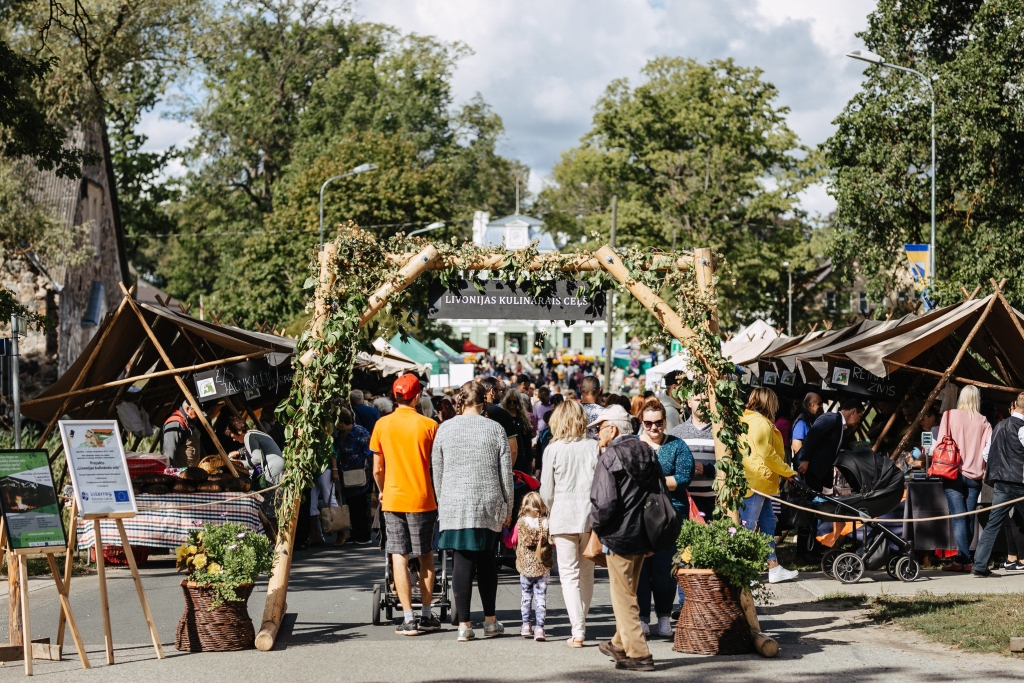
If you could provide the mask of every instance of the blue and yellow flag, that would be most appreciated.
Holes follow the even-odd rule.
[[[904,248],[910,264],[913,277],[918,286],[918,290],[926,285],[931,278],[930,265],[930,245],[926,244],[905,244]]]

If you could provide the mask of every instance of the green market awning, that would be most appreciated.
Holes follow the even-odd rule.
[[[447,374],[449,370],[449,361],[443,359],[432,349],[412,337],[407,337],[406,341],[402,341],[401,336],[397,333],[390,339],[389,344],[403,354],[417,363],[430,365],[432,374]]]

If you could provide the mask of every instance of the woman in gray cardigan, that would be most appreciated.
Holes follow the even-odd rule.
[[[589,515],[591,510],[590,494],[599,453],[598,442],[587,437],[587,418],[580,404],[574,401],[567,401],[558,405],[550,415],[548,421],[553,439],[544,452],[540,494],[543,501],[550,511],[549,524],[557,555],[559,579],[571,625],[572,633],[567,643],[570,647],[581,648],[585,638],[585,621],[593,594],[594,578],[594,563],[582,555],[590,537]]]
[[[457,399],[457,416],[442,423],[437,431],[432,448],[433,481],[437,493],[440,530],[439,548],[454,550],[453,588],[456,610],[460,621],[458,642],[474,640],[470,608],[473,571],[477,573],[477,585],[484,611],[483,637],[500,636],[504,631],[503,625],[496,621],[495,609],[498,575],[495,551],[503,528],[509,525],[513,499],[513,480],[511,454],[504,428],[483,414],[486,392],[475,380],[461,386]]]

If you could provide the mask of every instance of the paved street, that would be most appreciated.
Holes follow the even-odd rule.
[[[171,562],[159,560],[146,569],[144,580],[168,659],[156,661],[128,572],[121,569],[110,570],[111,606],[117,663],[113,668],[103,664],[101,621],[96,576],[74,579],[72,601],[95,669],[82,672],[73,653],[66,653],[64,662],[35,662],[36,674],[41,680],[170,681],[214,680],[224,683],[287,679],[306,681],[607,681],[623,679],[590,640],[582,651],[566,648],[567,621],[556,581],[549,591],[549,643],[539,644],[518,637],[518,575],[503,572],[499,592],[499,615],[511,634],[495,640],[458,644],[452,629],[416,638],[399,638],[386,626],[370,626],[372,584],[380,579],[380,553],[373,547],[350,547],[301,553],[293,570],[286,628],[272,653],[184,654],[173,649],[174,631],[184,603]],[[859,610],[824,610],[814,597],[840,589],[838,583],[810,577],[807,581],[777,587],[773,605],[761,609],[763,628],[777,637],[783,649],[778,659],[768,661],[756,655],[729,657],[696,657],[674,653],[668,640],[651,641],[659,671],[645,677],[686,681],[841,680],[845,682],[946,680],[1007,681],[1024,678],[1024,661],[958,653],[897,629],[866,624]],[[935,592],[1024,589],[1024,576],[980,581],[928,572],[916,588]],[[31,596],[33,636],[55,635],[57,604],[54,591],[39,579]],[[588,635],[592,638],[609,638],[614,630],[606,579],[601,571]],[[905,587],[874,575],[875,581],[862,583],[856,590],[896,592]],[[0,680],[20,680],[24,672],[19,662],[0,668]],[[258,626],[265,594],[261,588],[251,597],[250,612]],[[5,639],[6,615],[0,631]]]

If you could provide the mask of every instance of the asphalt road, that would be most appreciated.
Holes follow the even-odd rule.
[[[482,681],[619,681],[631,676],[614,669],[593,640],[611,637],[614,629],[606,578],[601,571],[589,622],[587,648],[567,649],[568,625],[556,580],[549,587],[548,643],[537,643],[519,637],[519,587],[516,573],[502,573],[498,597],[499,617],[506,625],[508,636],[457,644],[453,628],[413,638],[395,636],[391,626],[370,626],[372,585],[383,577],[381,555],[375,547],[363,546],[299,553],[293,568],[285,627],[273,651],[189,654],[174,650],[174,631],[183,608],[179,578],[168,560],[155,561],[144,572],[144,582],[167,658],[156,660],[128,570],[112,569],[108,573],[116,665],[104,664],[102,629],[96,576],[75,578],[72,585],[72,602],[94,669],[82,671],[70,643],[63,662],[35,661],[36,678],[57,681],[214,681],[222,683],[261,681]],[[758,656],[702,657],[672,653],[670,641],[655,639],[650,643],[658,671],[634,676],[661,680],[741,683],[759,681],[919,682],[924,681],[1018,681],[1024,679],[1024,661],[995,656],[969,655],[948,650],[911,633],[867,623],[859,611],[826,611],[813,599],[822,589],[808,590],[798,582],[776,587],[773,605],[760,609],[763,628],[780,640],[781,656],[771,661]],[[54,590],[43,579],[33,580],[30,599],[33,637],[55,637],[58,607]],[[258,627],[266,592],[261,585],[250,599],[250,613]],[[22,679],[21,662],[0,667],[0,681]],[[1024,576],[998,580],[1004,590],[1012,582],[1024,589]],[[0,613],[0,638],[6,639],[6,615]],[[474,620],[483,618],[477,603]],[[875,580],[880,589],[892,582]]]

